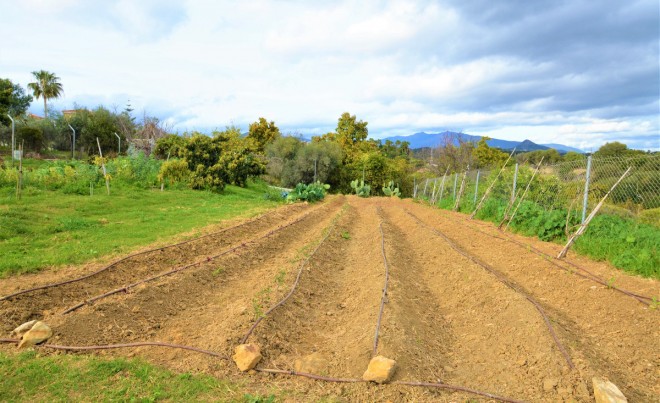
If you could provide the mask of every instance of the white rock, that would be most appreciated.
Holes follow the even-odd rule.
[[[594,377],[592,380],[594,391],[594,395],[596,403],[627,403],[627,399],[617,387],[617,386],[607,380],[601,378]]]

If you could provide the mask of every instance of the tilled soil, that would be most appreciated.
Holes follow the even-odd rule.
[[[452,390],[395,384],[400,381],[417,381],[459,386],[524,401],[592,401],[591,378],[597,375],[612,380],[631,401],[658,401],[660,366],[659,310],[612,289],[552,265],[549,260],[505,239],[510,237],[555,256],[562,246],[500,232],[494,226],[409,201],[380,198],[363,199],[352,197],[332,197],[323,204],[286,206],[226,230],[192,242],[130,258],[100,274],[73,284],[37,291],[0,301],[0,318],[4,334],[27,319],[44,319],[56,333],[51,342],[66,345],[98,345],[146,341],[158,341],[192,346],[231,356],[257,318],[264,317],[247,341],[260,345],[263,357],[257,368],[298,370],[332,378],[360,379],[373,354],[395,359],[398,367],[392,384],[338,383],[257,372],[240,373],[232,361],[183,350],[147,347],[98,353],[139,356],[177,371],[203,372],[239,382],[253,394],[282,389],[284,398],[293,401],[463,401],[482,397]],[[606,281],[615,278],[617,286],[651,298],[660,295],[659,282],[623,274],[607,265],[572,256],[568,258]],[[5,295],[18,290],[75,277],[69,271],[61,276],[49,273],[0,280],[0,292]],[[147,277],[195,262],[191,267],[86,305],[65,315],[61,313],[67,307]],[[375,351],[375,335],[387,267],[390,277]],[[265,312],[288,294],[302,267],[299,283],[289,299],[266,317]],[[539,310],[544,311],[556,335],[556,342]],[[99,267],[80,270],[88,273]],[[563,346],[570,361],[561,353]]]

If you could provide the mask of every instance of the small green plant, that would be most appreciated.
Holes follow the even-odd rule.
[[[267,287],[258,292],[252,300],[253,311],[255,319],[261,318],[265,316],[264,311],[264,306],[269,304],[270,300],[270,294],[271,290],[270,287]]]
[[[383,193],[385,196],[394,197],[400,197],[401,195],[400,191],[398,187],[395,187],[394,181],[389,181],[388,185],[386,187],[385,184],[382,188]]]
[[[341,237],[346,240],[349,240],[351,237],[349,232],[348,231],[344,231],[341,233]]]
[[[607,285],[607,287],[611,289],[612,288],[614,287],[616,279],[615,276],[613,276],[608,280]]]
[[[213,276],[216,277],[218,276],[224,272],[224,268],[222,267],[217,267],[212,273]]]
[[[365,185],[364,179],[360,180],[357,179],[351,182],[351,187],[355,192],[357,196],[362,197],[369,197],[371,189],[370,185],[366,184]]]
[[[286,271],[283,269],[278,272],[278,273],[275,277],[275,282],[280,286],[282,286],[284,282],[286,274]]]
[[[267,397],[259,395],[253,395],[249,393],[245,394],[243,398],[243,402],[248,403],[275,403],[275,397],[274,395],[270,395]]]
[[[649,306],[651,310],[652,309],[657,309],[660,304],[660,302],[657,297],[653,297],[652,301]]]

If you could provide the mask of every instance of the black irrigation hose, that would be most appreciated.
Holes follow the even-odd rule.
[[[379,334],[384,307],[385,303],[387,299],[387,292],[389,277],[389,264],[386,256],[385,249],[385,240],[384,233],[382,227],[383,222],[381,218],[381,220],[379,224],[379,228],[381,237],[381,251],[385,268],[385,277],[383,289],[379,311],[376,328],[374,339],[373,350],[372,355],[375,356],[377,355],[378,342],[379,338]],[[378,208],[379,216],[381,210],[380,205]]]
[[[468,393],[473,394],[508,403],[523,403],[523,401],[512,399],[465,387],[452,385],[441,383],[422,382],[400,381],[390,383],[394,385],[399,385],[419,387],[429,387]],[[302,377],[329,382],[340,383],[367,383],[370,381],[354,378],[337,378],[290,370],[272,369],[255,368],[255,371],[264,373],[279,374]]]
[[[118,344],[106,345],[82,346],[68,346],[49,344],[41,344],[36,346],[58,350],[75,351],[104,350],[109,349],[130,348],[148,346],[163,347],[187,350],[209,355],[222,359],[229,360],[227,356],[219,353],[190,346],[181,345],[161,342],[137,342],[133,343]],[[0,339],[0,342],[5,343],[13,343],[18,344],[21,340],[13,339]]]
[[[16,296],[40,290],[78,282],[102,273],[123,262],[134,257],[179,246],[212,236],[218,235],[227,231],[241,227],[253,222],[260,220],[276,211],[274,210],[265,213],[239,224],[225,228],[215,232],[207,234],[188,240],[164,246],[135,253],[126,256],[98,270],[86,275],[76,278],[60,282],[48,284],[20,291],[1,297],[0,296],[0,301],[6,300]]]
[[[428,229],[445,240],[450,247],[460,254],[481,267],[496,277],[501,282],[505,285],[521,295],[531,303],[535,307],[542,317],[556,345],[564,357],[570,369],[575,368],[570,356],[556,334],[552,325],[545,311],[537,301],[507,279],[500,273],[492,267],[464,250],[442,232],[425,224],[416,216],[407,210],[405,210],[407,214],[411,216],[420,225]]]
[[[67,314],[80,308],[85,305],[121,292],[126,292],[130,289],[142,284],[155,280],[159,278],[174,274],[202,264],[210,262],[218,258],[257,241],[268,237],[275,233],[299,222],[318,209],[314,209],[304,214],[295,220],[271,230],[263,235],[241,243],[225,250],[218,254],[206,258],[202,260],[167,271],[138,281],[123,287],[101,294],[95,296],[66,309],[62,314]]]
[[[343,211],[342,209],[336,216],[328,229],[326,235],[321,240],[314,250],[310,254],[308,257],[301,262],[295,281],[293,284],[291,289],[287,295],[276,304],[266,311],[263,315],[258,318],[250,328],[241,341],[241,344],[245,344],[250,336],[262,320],[272,312],[287,301],[291,297],[298,285],[303,269],[310,260],[333,231],[337,221]]]
[[[548,255],[532,245],[524,243],[507,236],[501,236],[495,235],[475,227],[468,224],[468,220],[462,220],[466,226],[473,230],[494,238],[513,243],[542,257],[546,258],[550,264],[570,273],[573,273],[581,277],[595,282],[629,296],[648,306],[650,306],[653,299],[647,296],[635,293],[607,283],[599,277],[586,269],[566,259],[559,259],[554,256]],[[558,261],[563,262],[586,274],[575,272],[560,265]],[[457,222],[447,214],[444,215],[451,220]]]

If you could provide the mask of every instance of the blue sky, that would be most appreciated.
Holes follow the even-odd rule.
[[[24,86],[31,81],[30,71],[43,69],[57,73],[64,87],[64,97],[51,103],[57,109],[69,109],[75,104],[93,108],[101,104],[122,110],[129,99],[137,115],[156,115],[174,130],[210,130],[234,124],[244,128],[261,116],[274,121],[286,133],[321,134],[334,129],[338,116],[347,111],[368,122],[372,137],[452,130],[513,140],[529,139],[541,143],[561,143],[591,151],[608,141],[620,141],[636,148],[660,150],[660,6],[658,0],[546,0],[475,1],[463,0],[423,1],[304,1],[300,0],[252,1],[58,0],[0,0],[3,23],[0,27],[0,75]],[[41,101],[34,101],[30,111],[43,114]]]

